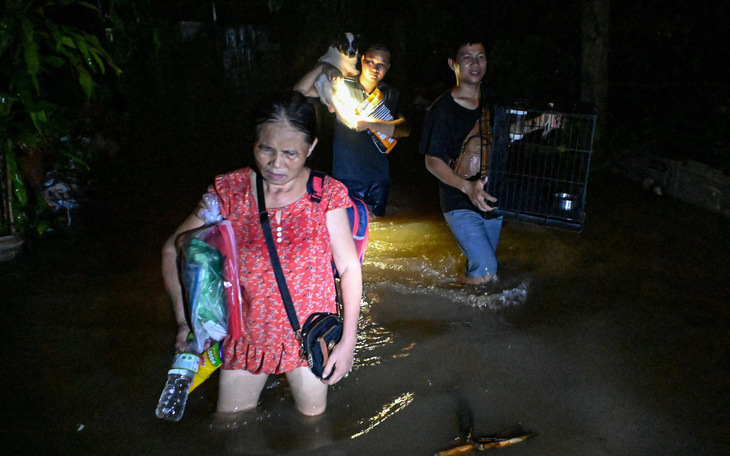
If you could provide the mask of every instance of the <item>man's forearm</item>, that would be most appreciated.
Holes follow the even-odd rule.
[[[430,155],[425,155],[425,163],[427,170],[442,182],[459,190],[465,193],[465,184],[469,181],[459,176],[441,159]]]
[[[410,135],[410,127],[405,118],[400,118],[388,121],[373,119],[366,121],[367,127],[368,128],[390,137],[402,138]]]

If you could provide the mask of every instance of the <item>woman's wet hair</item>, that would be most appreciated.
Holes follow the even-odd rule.
[[[283,92],[278,92],[270,95],[258,104],[254,112],[254,129],[257,140],[263,128],[268,123],[284,121],[296,130],[305,134],[307,143],[312,144],[316,138],[317,129],[316,114],[314,106],[308,101],[306,97],[299,92],[295,91],[287,91]]]

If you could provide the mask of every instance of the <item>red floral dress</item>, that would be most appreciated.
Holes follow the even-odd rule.
[[[291,371],[307,364],[300,356],[298,344],[287,316],[273,271],[258,214],[258,204],[253,196],[249,167],[216,177],[209,192],[218,195],[222,217],[231,221],[236,237],[240,283],[243,300],[242,307],[243,315],[242,336],[236,340],[226,337],[223,341],[224,359],[222,369],[243,369],[253,373],[277,374]],[[336,305],[330,239],[325,220],[325,212],[351,206],[346,187],[338,181],[327,176],[323,182],[322,201],[319,205],[311,201],[308,194],[284,208],[268,209],[271,227],[276,247],[300,325],[314,312],[336,312]],[[275,215],[278,210],[283,211],[279,223]]]

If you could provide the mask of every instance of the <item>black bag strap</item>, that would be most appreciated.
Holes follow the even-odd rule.
[[[490,110],[486,102],[485,102],[482,108],[479,121],[480,144],[481,148],[480,169],[480,178],[482,179],[487,176],[488,170],[489,172],[491,154],[492,140],[491,119]]]
[[[298,340],[301,344],[301,328],[299,324],[290,293],[288,289],[273,238],[270,226],[268,214],[265,203],[263,180],[261,176],[257,171],[256,176],[256,183],[257,199],[259,211],[259,219],[261,223],[272,265],[282,299],[284,303],[288,318]]]

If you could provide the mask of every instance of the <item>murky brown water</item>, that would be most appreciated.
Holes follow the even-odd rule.
[[[365,290],[356,368],[349,378],[331,389],[329,410],[319,421],[295,415],[284,379],[272,378],[258,409],[237,429],[223,432],[210,429],[217,391],[215,379],[193,392],[181,423],[157,421],[153,413],[172,356],[173,320],[159,276],[159,248],[166,234],[181,220],[196,195],[163,193],[156,184],[147,187],[158,194],[149,201],[109,198],[84,219],[85,229],[49,238],[18,262],[0,265],[6,356],[3,442],[17,454],[116,454],[133,455],[236,454],[429,455],[445,447],[465,430],[464,417],[473,414],[474,435],[489,434],[519,423],[536,437],[499,452],[506,454],[726,454],[730,450],[728,404],[727,274],[730,250],[727,221],[674,200],[654,200],[608,175],[591,178],[586,229],[578,234],[507,222],[500,247],[501,279],[496,286],[463,288],[451,283],[462,263],[430,192],[411,200],[412,186],[425,177],[415,167],[405,185],[395,188],[392,216],[373,223],[370,249],[364,266]],[[527,300],[499,300],[501,291],[521,289]]]
[[[2,444],[6,454],[183,455],[269,454],[368,455],[431,455],[465,433],[470,412],[476,437],[519,424],[536,436],[499,453],[553,455],[730,454],[729,288],[730,242],[728,221],[671,199],[654,199],[609,173],[590,177],[585,228],[580,234],[506,222],[499,250],[500,282],[483,287],[454,287],[453,280],[462,265],[457,248],[438,210],[434,182],[415,153],[418,136],[402,141],[392,155],[395,184],[389,217],[372,223],[371,246],[364,266],[365,292],[356,367],[351,376],[331,389],[329,410],[317,421],[295,415],[285,381],[272,377],[257,411],[241,418],[241,427],[223,432],[210,429],[217,393],[216,376],[193,393],[181,423],[158,421],[153,414],[173,354],[174,320],[159,274],[159,253],[163,240],[189,212],[214,175],[241,165],[247,139],[233,118],[222,127],[212,120],[220,104],[211,103],[194,112],[182,105],[179,112],[191,116],[172,129],[175,119],[150,125],[125,146],[124,154],[90,195],[75,231],[50,236],[17,262],[0,264],[0,286],[5,354]]]

